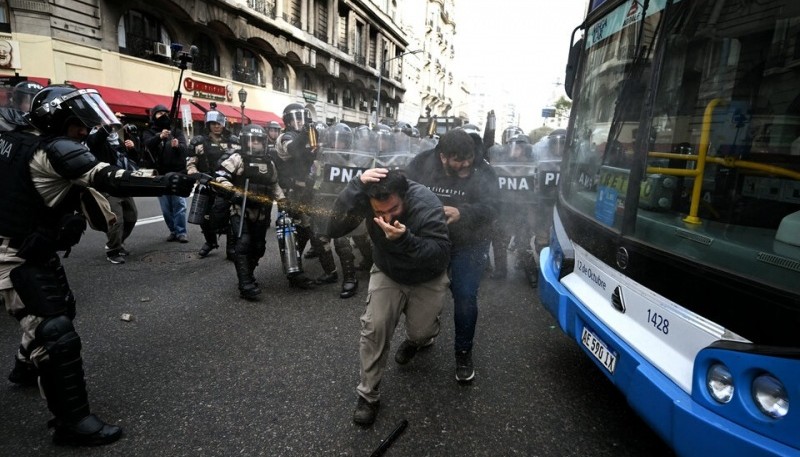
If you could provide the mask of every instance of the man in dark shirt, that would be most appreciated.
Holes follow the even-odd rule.
[[[496,205],[498,189],[496,173],[476,150],[478,146],[469,133],[462,129],[447,131],[440,139],[435,148],[418,154],[407,167],[408,178],[426,186],[438,196],[444,206],[452,245],[450,264],[451,287],[454,303],[456,378],[457,382],[471,382],[475,375],[472,358],[472,349],[478,313],[477,297],[481,278],[488,258],[489,240],[489,227],[497,216]],[[395,358],[398,363],[406,363],[414,354],[413,347],[406,358],[400,351]]]
[[[366,310],[361,317],[360,356],[360,382],[357,388],[359,397],[353,420],[360,425],[369,425],[374,422],[379,405],[378,387],[384,371],[392,337],[401,315],[405,313],[407,338],[401,347],[408,346],[418,348],[430,345],[439,332],[439,319],[449,281],[446,272],[450,256],[450,244],[447,225],[441,203],[432,192],[420,184],[410,181],[399,171],[377,168],[367,170],[357,179],[353,179],[337,198],[327,234],[332,238],[345,236],[367,218],[367,230],[372,240],[374,265],[371,269]]]

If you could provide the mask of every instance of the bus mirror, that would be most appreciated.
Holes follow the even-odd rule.
[[[565,71],[565,81],[564,86],[567,97],[572,98],[573,88],[579,62],[580,52],[583,46],[583,40],[582,38],[573,44],[569,52],[568,60]]]

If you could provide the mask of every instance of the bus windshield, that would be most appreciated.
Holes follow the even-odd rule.
[[[575,82],[574,102],[567,156],[562,164],[561,191],[563,203],[597,223],[600,227],[691,262],[762,284],[796,297],[800,290],[800,40],[800,2],[789,0],[734,2],[717,1],[653,0],[646,2],[625,2],[607,11],[585,31],[581,62]]]

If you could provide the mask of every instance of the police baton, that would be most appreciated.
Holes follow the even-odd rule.
[[[241,238],[243,227],[245,215],[245,211],[248,193],[249,183],[249,178],[246,178],[245,182],[243,199],[240,212],[241,216],[238,232],[238,237],[236,238]]]
[[[380,444],[373,452],[370,457],[378,457],[382,456],[385,452],[391,445],[396,439],[406,428],[409,422],[404,418],[400,423]]]

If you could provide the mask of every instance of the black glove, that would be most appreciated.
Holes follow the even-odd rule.
[[[169,195],[178,195],[183,197],[187,197],[190,195],[196,181],[188,176],[184,174],[176,172],[169,172],[164,175],[167,183],[166,194]]]

